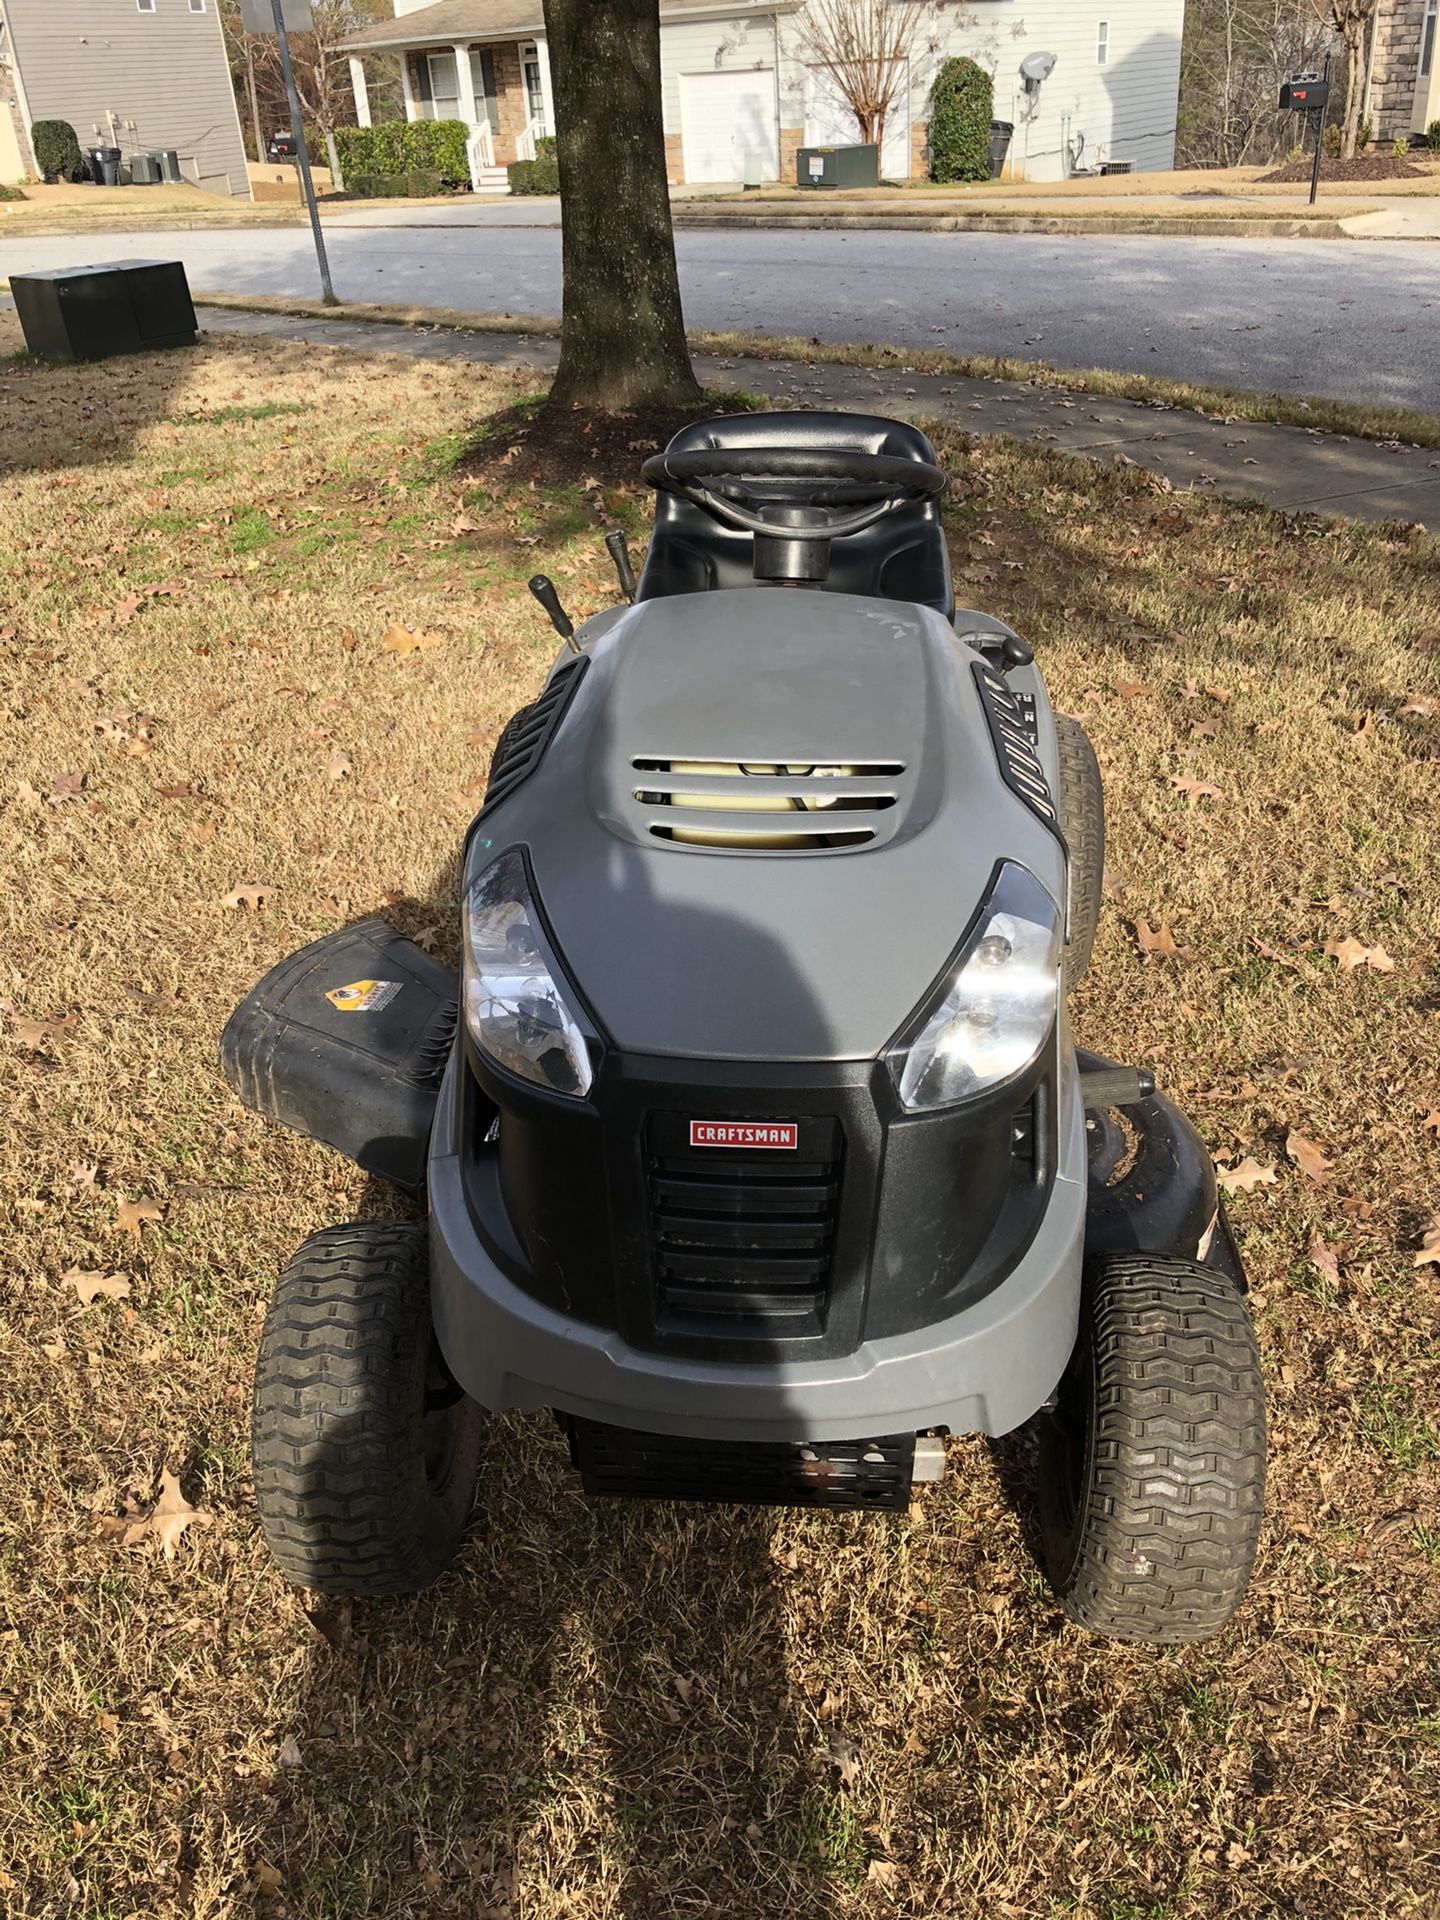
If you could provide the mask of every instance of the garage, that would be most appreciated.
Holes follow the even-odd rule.
[[[758,155],[762,179],[775,180],[779,173],[776,99],[773,67],[680,75],[681,132],[686,183],[731,183],[745,180],[747,158]]]

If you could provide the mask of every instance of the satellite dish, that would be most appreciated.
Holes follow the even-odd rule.
[[[1057,56],[1050,52],[1036,52],[1025,57],[1020,66],[1020,72],[1028,91],[1034,91],[1052,73],[1057,62]]]

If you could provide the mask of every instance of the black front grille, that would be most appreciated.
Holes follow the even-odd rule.
[[[822,1331],[840,1195],[843,1143],[838,1121],[814,1117],[798,1122],[796,1148],[764,1150],[690,1147],[688,1116],[652,1115],[647,1132],[650,1241],[660,1319],[720,1318],[729,1332],[801,1334]]]

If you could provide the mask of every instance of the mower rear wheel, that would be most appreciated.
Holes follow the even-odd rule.
[[[449,1376],[433,1334],[425,1228],[420,1224],[378,1222],[328,1228],[302,1242],[281,1275],[263,1330],[254,1386],[252,1450],[256,1496],[265,1537],[282,1574],[295,1586],[326,1594],[377,1595],[416,1591],[436,1579],[458,1551],[473,1499],[484,1415]]]
[[[1234,1615],[1248,1584],[1262,1522],[1266,1448],[1263,1386],[1254,1331],[1242,1299],[1226,1276],[1186,1259],[1121,1253],[1101,1260],[1085,1283],[1079,1339],[1052,1412],[1040,1416],[1040,1533],[1047,1573],[1069,1617],[1111,1639],[1167,1644],[1204,1639],[1220,1631]]]
[[[1081,723],[1067,716],[1056,716],[1057,747],[1060,773],[1059,814],[1070,862],[1070,932],[1064,958],[1066,988],[1076,986],[1090,965],[1102,901],[1105,838],[1103,788],[1094,749]]]

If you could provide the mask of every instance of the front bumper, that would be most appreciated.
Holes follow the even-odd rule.
[[[867,1340],[849,1354],[823,1358],[714,1361],[641,1350],[615,1331],[575,1319],[524,1292],[495,1263],[477,1236],[466,1201],[461,1168],[460,1057],[453,1054],[437,1107],[428,1176],[433,1314],[440,1345],[458,1383],[489,1410],[553,1408],[612,1426],[714,1440],[833,1440],[938,1427],[1000,1435],[1017,1427],[1048,1399],[1069,1358],[1077,1332],[1086,1205],[1086,1141],[1074,1075],[1066,1076],[1055,1177],[1041,1223],[1026,1252],[1002,1283],[953,1317],[904,1333]]]

